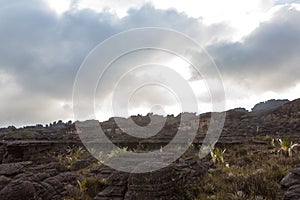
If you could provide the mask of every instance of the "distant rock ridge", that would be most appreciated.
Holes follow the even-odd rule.
[[[275,100],[276,99],[272,99],[267,101],[261,102],[255,105],[252,109],[253,112],[258,111],[274,109],[279,107],[286,103],[291,102],[287,99],[285,99],[279,100],[281,99]]]
[[[95,165],[95,159],[90,157],[77,160],[69,167],[59,162],[61,155],[66,155],[66,150],[75,147],[83,146],[74,123],[70,121],[66,123],[59,121],[45,126],[39,125],[20,128],[10,127],[0,129],[0,199],[6,200],[33,199],[58,200],[67,196],[70,188],[78,187],[78,180],[82,180],[84,171],[84,177],[106,178],[105,188],[95,196],[94,200],[104,200],[113,199],[117,200],[130,199],[194,199],[194,193],[193,186],[203,180],[204,176],[212,169],[212,163],[199,161],[193,157],[183,156],[167,167],[154,172],[143,174],[130,174],[117,171],[104,165]],[[240,147],[244,144],[250,144],[252,149],[255,144],[263,145],[270,142],[263,138],[282,138],[287,135],[295,142],[300,143],[300,99],[296,99],[279,107],[261,112],[249,112],[242,108],[238,108],[226,111],[226,119],[218,144],[223,147],[230,147],[236,144]],[[125,121],[132,120],[141,127],[149,124],[151,114],[145,116],[139,115],[128,118],[115,118],[99,123],[105,135],[116,145],[120,147],[127,147],[137,152],[158,150],[171,142],[180,127],[184,131],[196,130],[196,135],[193,141],[193,148],[199,146],[207,134],[210,123],[212,113],[206,113],[199,115],[192,113],[182,113],[177,116],[171,115],[165,116],[155,116],[166,120],[164,126],[156,135],[146,138],[138,138],[129,134],[133,126],[123,127],[118,126],[117,120]],[[280,182],[286,191],[284,200],[300,199],[300,164]],[[151,119],[156,127],[156,121]],[[185,116],[182,121],[181,116]]]
[[[226,120],[220,137],[217,143],[224,144],[241,144],[258,136],[262,137],[267,135],[273,137],[279,137],[290,136],[295,142],[300,142],[300,99],[296,99],[277,108],[269,110],[266,112],[248,112],[244,109],[239,108],[230,110],[226,112]],[[65,123],[54,123],[48,126],[41,126],[25,127],[17,129],[11,127],[0,130],[0,163],[27,161],[31,161],[39,163],[44,162],[46,158],[40,156],[47,152],[59,152],[63,150],[63,146],[78,145],[82,144],[76,129],[75,124],[71,122]],[[201,144],[207,133],[210,122],[211,113],[204,113],[199,116],[194,113],[183,113],[183,115],[188,115],[190,119],[181,121],[181,115],[176,116],[170,115],[165,117],[166,121],[163,128],[155,135],[147,138],[140,138],[127,134],[132,132],[132,127],[119,127],[114,118],[103,122],[99,122],[104,134],[115,144],[123,147],[126,146],[133,149],[139,148],[141,146],[151,149],[156,150],[172,141],[179,128],[186,130],[194,130],[197,132],[193,142],[196,145]],[[149,116],[134,116],[130,119],[120,118],[124,121],[133,119],[138,125],[143,126],[149,124]]]

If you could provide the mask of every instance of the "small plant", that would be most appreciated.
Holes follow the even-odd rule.
[[[289,139],[291,138],[285,137],[283,139],[277,138],[279,139],[273,139],[271,143],[274,147],[279,146],[279,150],[278,151],[279,155],[283,155],[285,157],[290,157],[292,156],[294,152],[294,148],[299,145],[298,143],[294,143]],[[277,143],[278,145],[275,144]]]
[[[87,188],[87,180],[85,179],[81,181],[79,180],[77,180],[78,185],[80,192],[85,192]]]
[[[77,187],[72,186],[66,189],[68,192],[68,197],[65,197],[64,200],[90,200],[92,199],[100,192],[106,187],[106,179],[100,179],[96,177],[89,177],[79,181],[81,180],[77,180]]]
[[[97,158],[98,160],[97,164],[100,165],[105,165],[106,162],[104,162],[108,159],[102,154],[104,153],[100,151],[98,154]]]
[[[58,161],[67,165],[70,167],[72,167],[74,163],[80,159],[84,155],[85,151],[82,147],[70,146],[69,145],[66,151],[67,154],[65,156],[61,154],[60,153],[57,157]]]
[[[197,149],[201,149],[200,150],[198,155],[200,158],[206,156],[209,152],[210,154],[212,150],[213,152],[214,146],[212,144],[208,143],[208,144],[199,145],[198,144]]]
[[[82,156],[85,151],[82,147],[75,147],[71,148],[69,147],[67,151],[68,151],[68,152],[73,158],[73,159],[77,160]]]
[[[58,161],[61,162],[63,161],[63,156],[64,155],[60,154],[57,156]]]
[[[226,162],[224,160],[224,154],[226,150],[227,149],[222,150],[219,148],[218,147],[214,148],[214,149],[210,151],[210,154],[212,158],[212,161],[215,163],[222,163]]]
[[[92,147],[93,148],[88,149],[89,151],[92,155],[96,155],[98,151],[96,148]]]
[[[72,186],[67,188],[66,189],[68,193],[68,196],[63,198],[65,200],[91,200],[92,198],[88,196],[85,192],[83,192],[77,187]]]
[[[130,150],[128,150],[128,147],[124,147],[122,148],[114,148],[109,155],[110,159],[112,157],[114,157],[127,152],[130,152]]]
[[[85,179],[85,181],[86,191],[85,189],[86,194],[92,198],[94,197],[101,191],[106,187],[106,179],[102,178],[100,179],[96,177],[92,176],[94,177],[89,177]]]

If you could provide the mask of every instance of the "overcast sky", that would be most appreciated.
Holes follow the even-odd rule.
[[[250,110],[256,103],[270,99],[288,99],[292,100],[300,97],[300,1],[251,0],[247,1],[233,0],[222,1],[192,0],[98,0],[0,0],[0,126],[14,125],[19,126],[42,123],[49,123],[59,119],[66,120],[73,119],[72,91],[77,71],[90,51],[106,39],[115,34],[135,28],[150,27],[159,27],[171,29],[184,33],[202,45],[207,51],[217,65],[221,74],[226,94],[226,109],[237,107],[244,107]],[[177,113],[181,110],[176,107],[176,98],[161,88],[153,86],[150,93],[146,90],[140,89],[131,97],[129,114],[146,113],[155,105],[163,105],[166,111],[156,110],[160,113]],[[163,58],[173,69],[181,74],[189,83],[195,93],[200,106],[196,112],[205,112],[211,110],[211,101],[208,90],[200,77],[184,61],[166,56]],[[100,120],[110,117],[107,100],[109,95],[114,95],[109,91],[97,91],[96,113]],[[146,79],[148,74],[139,71],[129,74],[130,80],[138,83],[140,79]],[[127,86],[122,83],[121,92]],[[113,79],[105,83],[112,84]]]

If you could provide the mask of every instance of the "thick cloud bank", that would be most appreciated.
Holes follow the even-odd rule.
[[[240,91],[244,89],[249,89],[254,93],[268,90],[279,92],[299,84],[300,44],[300,11],[295,9],[288,5],[282,7],[267,21],[263,23],[249,35],[239,42],[231,42],[231,35],[234,30],[227,23],[205,24],[200,19],[190,18],[187,14],[170,9],[166,10],[155,9],[151,4],[145,4],[141,7],[136,9],[130,9],[125,17],[121,18],[108,11],[98,12],[94,10],[72,8],[60,15],[50,9],[46,2],[35,0],[12,1],[0,0],[0,102],[0,127],[12,124],[18,125],[44,123],[59,119],[72,119],[72,89],[76,73],[87,54],[98,44],[113,35],[122,31],[142,27],[157,27],[170,28],[184,33],[191,37],[201,44],[205,46],[219,67],[224,79],[225,86],[233,91]],[[229,93],[226,98],[233,100],[238,95]],[[201,98],[205,105],[210,102],[209,98]],[[191,80],[196,81],[198,76],[191,74]],[[151,98],[144,97],[148,102]],[[235,83],[240,88],[236,90]]]

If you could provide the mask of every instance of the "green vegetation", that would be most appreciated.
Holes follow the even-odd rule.
[[[83,147],[73,146],[68,146],[67,151],[66,149],[66,155],[60,154],[57,156],[57,160],[61,163],[62,163],[70,168],[72,167],[75,162],[84,157],[88,155],[86,151],[86,150],[83,149]]]
[[[203,200],[209,199],[220,200],[226,199],[227,200],[240,200],[267,199],[265,200],[281,199],[283,195],[283,192],[280,185],[280,182],[285,175],[300,161],[299,157],[296,153],[292,158],[291,156],[285,157],[279,157],[273,149],[271,145],[247,144],[242,145],[233,145],[225,151],[218,147],[214,148],[211,152],[212,161],[214,162],[214,168],[210,169],[200,182],[192,187],[192,189],[196,199]],[[226,155],[226,162],[229,162],[230,167],[220,164],[225,162],[224,158]],[[289,144],[293,144],[290,141]]]
[[[224,154],[226,150],[227,149],[221,150],[220,148],[216,147],[210,151],[210,154],[213,162],[215,163],[219,163],[223,164],[225,162],[224,159]]]
[[[114,157],[127,152],[131,152],[132,151],[128,149],[128,147],[119,148],[118,146],[118,148],[114,148],[108,156],[109,158]]]
[[[285,175],[297,164],[299,164],[300,159],[294,148],[299,144],[292,142],[289,138],[277,139],[272,139],[269,135],[262,138],[265,144],[261,143],[238,144],[227,146],[225,145],[216,147],[210,150],[210,156],[208,156],[201,161],[212,161],[213,167],[202,177],[200,182],[192,186],[189,191],[192,190],[194,195],[194,199],[204,200],[208,199],[221,200],[238,200],[242,199],[244,200],[263,199],[267,200],[280,199],[283,197],[283,190],[281,189],[280,182]],[[89,177],[78,181],[77,187],[73,187],[67,188],[68,196],[64,199],[73,200],[81,199],[86,200],[91,199],[106,187],[106,180],[95,177]],[[58,157],[58,159],[70,164],[84,156],[86,151],[79,147],[70,147],[65,156]],[[131,151],[127,147],[113,149],[111,153],[105,156],[111,158],[117,156],[123,153]],[[199,149],[194,146],[187,151],[183,157],[196,156]],[[101,156],[102,152],[98,152],[92,148],[92,154]],[[87,177],[89,173],[86,171],[81,177]],[[103,164],[103,161],[93,163],[95,164]],[[82,172],[87,169],[86,167]]]
[[[78,186],[76,187],[70,187],[66,188],[68,192],[68,196],[63,199],[66,200],[90,200],[92,199],[100,192],[106,187],[106,179],[100,179],[96,177],[89,177],[79,181],[81,180],[77,180]]]
[[[286,157],[290,157],[293,156],[294,148],[300,144],[296,143],[293,143],[290,138],[286,137],[282,138],[284,139],[273,139],[272,141],[272,145],[275,147],[279,145],[279,149],[278,151],[279,155],[282,155]],[[278,145],[275,144],[277,143]]]

